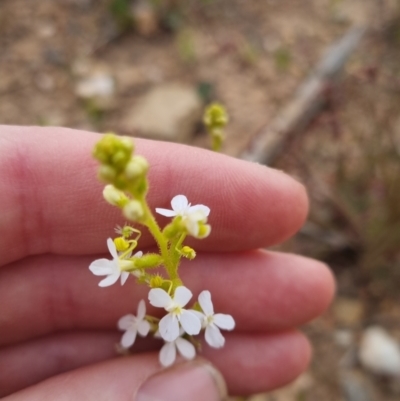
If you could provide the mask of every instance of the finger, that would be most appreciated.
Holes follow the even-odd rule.
[[[223,375],[228,385],[229,393],[233,395],[246,395],[270,391],[289,383],[307,369],[311,358],[311,347],[307,338],[301,333],[292,331],[278,334],[263,334],[227,333],[226,338],[226,345],[218,350],[203,346],[203,355],[214,364]]]
[[[251,335],[228,333],[226,347],[220,350],[210,349],[205,346],[200,354],[206,357],[218,368],[225,378],[231,394],[247,394],[270,390],[288,383],[306,369],[310,358],[310,349],[308,341],[300,333],[290,332],[272,335]],[[101,363],[60,375],[31,388],[11,396],[7,401],[26,400],[33,401],[37,400],[45,401],[49,395],[63,394],[63,400],[75,399],[118,400],[130,400],[149,373],[158,372],[159,368],[158,355],[156,351],[145,354],[141,354],[128,358],[121,358],[105,363]],[[14,384],[20,379],[21,388],[24,384],[22,376],[32,376],[32,365],[28,363],[19,365],[18,378],[14,378]],[[71,367],[77,364],[76,360],[70,360],[69,355],[65,355],[65,368]],[[47,369],[41,373],[48,377],[52,376],[52,370],[41,364],[35,369]],[[59,345],[59,358],[66,348],[62,341]],[[49,353],[47,362],[50,366],[56,364]],[[189,383],[178,376],[178,381],[185,386]],[[30,357],[34,354],[35,350],[31,350]],[[109,398],[104,398],[104,390]],[[165,386],[163,392],[169,392]],[[83,347],[77,349],[85,352]],[[57,370],[53,370],[53,374],[57,374]],[[3,390],[3,396],[8,393]],[[83,392],[77,393],[77,389]]]
[[[116,223],[121,223],[120,211],[106,204],[101,195],[102,186],[96,179],[97,164],[91,158],[91,152],[95,142],[101,137],[97,134],[60,128],[23,128],[1,127],[0,132],[0,237],[0,263],[4,264],[26,256],[43,253],[84,254],[105,252],[105,239],[112,234]],[[207,151],[181,145],[136,139],[137,152],[148,158],[151,166],[149,200],[151,207],[168,207],[172,196],[184,193],[193,204],[201,203],[211,207],[210,223],[213,227],[212,235],[208,240],[196,242],[197,249],[228,251],[233,250],[252,249],[277,243],[290,236],[303,224],[307,211],[307,199],[303,186],[284,174],[272,169]],[[150,237],[144,236],[142,246],[150,243]]]
[[[332,275],[325,265],[307,258],[293,255],[260,251],[227,255],[200,255],[181,270],[184,282],[194,292],[193,303],[200,291],[207,289],[211,292],[216,311],[233,315],[237,323],[236,330],[248,331],[281,330],[303,324],[319,315],[329,304],[333,296],[334,286]],[[136,313],[136,308],[140,299],[147,300],[148,288],[136,285],[132,277],[123,287],[118,284],[105,288],[98,288],[99,278],[92,275],[88,269],[90,258],[43,256],[16,263],[7,270],[0,271],[0,305],[9,305],[0,318],[0,344],[9,344],[57,331],[77,329],[114,329],[118,319],[126,313]],[[161,314],[161,309],[148,308],[148,314]]]
[[[0,398],[42,381],[52,376],[90,364],[96,363],[116,356],[115,344],[119,342],[121,336],[115,332],[89,332],[58,334],[30,341],[6,348],[0,349]]]

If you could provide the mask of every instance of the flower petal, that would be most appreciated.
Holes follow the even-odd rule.
[[[177,304],[183,307],[189,302],[193,295],[191,291],[187,288],[183,286],[180,286],[176,288],[174,295],[173,301]]]
[[[124,348],[128,348],[132,346],[134,343],[137,335],[137,331],[134,329],[128,329],[123,335],[121,340],[121,344]]]
[[[146,307],[145,302],[143,299],[139,302],[137,310],[137,314],[136,316],[138,320],[143,320],[146,314]]]
[[[198,238],[197,237],[199,233],[199,225],[198,221],[194,220],[190,218],[186,218],[184,222],[185,222],[185,226],[189,234],[196,238]]]
[[[124,285],[128,278],[130,274],[131,273],[127,272],[123,271],[122,273],[121,271],[121,285]]]
[[[118,324],[118,328],[121,330],[126,330],[134,324],[136,320],[135,316],[131,314],[127,314],[119,319]]]
[[[89,267],[90,270],[94,275],[99,276],[108,275],[113,273],[115,269],[114,268],[114,262],[107,259],[99,259],[92,262]]]
[[[193,214],[191,213],[200,212],[205,215],[204,216],[204,217],[208,217],[210,213],[210,208],[204,205],[200,204],[199,205],[195,205],[190,207],[188,213]]]
[[[235,326],[235,322],[232,316],[227,314],[215,314],[213,320],[214,323],[220,328],[226,330],[233,330]]]
[[[181,356],[188,360],[190,360],[194,358],[196,354],[196,351],[194,345],[185,339],[178,337],[175,342],[177,348]]]
[[[189,205],[188,200],[185,195],[176,195],[171,201],[171,205],[173,210],[177,213],[184,212],[185,210],[188,206]]]
[[[179,335],[179,324],[177,318],[172,314],[170,313],[163,317],[159,323],[159,331],[162,338],[166,341],[174,341]]]
[[[189,311],[197,316],[201,322],[202,327],[203,329],[206,325],[207,324],[206,317],[202,312],[195,310],[191,309]]]
[[[150,329],[150,324],[148,321],[144,320],[142,320],[138,325],[137,329],[138,329],[139,334],[144,337],[149,333]]]
[[[214,324],[213,324],[206,326],[205,333],[205,339],[208,344],[212,347],[216,348],[220,348],[224,346],[225,340],[220,331]]]
[[[139,258],[143,256],[143,252],[141,251],[139,251],[132,256],[135,257]]]
[[[211,295],[209,291],[205,290],[200,293],[198,299],[200,305],[202,309],[206,316],[210,316],[214,315],[214,310],[211,298]]]
[[[113,259],[117,259],[118,258],[118,254],[114,242],[111,238],[108,238],[107,241],[107,246],[109,251],[113,258]]]
[[[175,211],[167,209],[159,208],[157,208],[155,209],[157,213],[166,217],[174,217],[178,214]]]
[[[169,306],[172,302],[172,300],[170,296],[169,296],[167,292],[159,288],[155,288],[150,290],[148,297],[150,304],[156,307],[161,307],[165,308]]]
[[[198,316],[190,311],[184,310],[182,310],[180,317],[180,322],[182,327],[188,335],[196,335],[200,332],[201,328],[201,321]]]
[[[162,347],[160,351],[159,358],[161,365],[165,367],[171,366],[174,362],[176,358],[176,351],[175,344],[176,343],[172,342],[171,343],[167,343]]]
[[[98,284],[101,287],[105,287],[109,286],[113,284],[117,281],[120,276],[120,272],[116,272],[108,276],[104,279]]]

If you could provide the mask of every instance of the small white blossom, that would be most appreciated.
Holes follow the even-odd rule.
[[[121,344],[123,348],[127,348],[131,347],[134,343],[138,332],[143,337],[147,335],[150,329],[150,325],[148,321],[144,320],[146,309],[144,300],[141,300],[138,305],[137,316],[130,314],[126,315],[119,319],[118,324],[118,328],[121,330],[125,330],[121,340]]]
[[[173,198],[171,202],[172,210],[160,208],[156,208],[156,212],[164,216],[169,217],[173,217],[180,216],[188,232],[194,237],[198,237],[200,228],[199,223],[205,223],[210,213],[210,208],[202,204],[191,206],[191,205],[185,195],[178,195]],[[209,232],[209,226],[207,226],[208,233],[202,236],[207,236]]]
[[[166,342],[161,349],[159,355],[159,360],[162,366],[166,367],[170,366],[175,362],[176,356],[176,349],[179,353],[185,360],[191,360],[195,358],[196,352],[195,348],[193,344],[180,336],[171,342]],[[179,335],[183,335],[183,330],[181,330]]]
[[[186,333],[190,335],[195,335],[199,333],[201,329],[201,322],[198,316],[191,311],[184,309],[184,307],[192,297],[191,291],[184,286],[176,287],[173,300],[167,292],[160,288],[151,289],[149,293],[149,301],[152,306],[164,308],[169,313],[162,318],[159,323],[159,331],[162,338],[166,341],[171,342],[177,339],[179,335],[179,323]]]
[[[211,295],[209,291],[202,291],[199,295],[198,300],[201,307],[204,313],[202,316],[202,328],[205,328],[205,340],[210,346],[216,348],[220,348],[224,346],[225,340],[220,331],[220,329],[229,330],[233,330],[235,326],[234,318],[230,315],[224,314],[214,314],[214,310],[213,305],[211,299]]]
[[[104,259],[105,258],[96,260],[90,264],[89,268],[92,273],[97,276],[108,276],[99,282],[99,287],[105,287],[109,286],[113,284],[121,277],[121,286],[125,283],[129,276],[129,272],[124,271],[124,267],[128,267],[132,266],[132,262],[125,259],[131,258],[131,254],[127,254],[124,259],[120,259],[114,243],[112,239],[108,237],[107,241],[107,245],[110,253],[113,258],[112,260]],[[139,258],[144,254],[140,251],[133,256]]]

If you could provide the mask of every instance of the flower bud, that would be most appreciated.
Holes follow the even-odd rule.
[[[228,122],[228,115],[225,107],[217,103],[213,103],[207,107],[204,114],[203,121],[206,126],[209,130],[217,128],[222,128],[226,126]]]
[[[117,189],[112,185],[106,185],[103,191],[103,196],[106,201],[112,205],[115,206],[123,207],[129,200],[127,196],[121,191]]]
[[[134,148],[133,143],[129,140],[125,138],[122,138],[110,133],[103,136],[101,140],[95,145],[93,152],[93,156],[99,161],[103,164],[113,167],[118,171],[123,170],[130,159]]]
[[[101,165],[99,169],[98,174],[99,179],[105,182],[113,182],[115,179],[117,175],[117,174],[116,170],[112,167],[108,165]]]
[[[123,211],[124,216],[128,219],[132,221],[139,221],[144,217],[144,213],[143,208],[140,202],[136,200],[131,200],[124,206]]]
[[[126,167],[125,172],[127,178],[132,180],[145,175],[149,169],[149,165],[147,161],[144,157],[140,156],[133,156],[129,162]]]

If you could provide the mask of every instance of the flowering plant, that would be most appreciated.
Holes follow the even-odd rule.
[[[200,239],[210,236],[211,226],[206,223],[211,210],[205,205],[191,205],[185,195],[177,195],[171,201],[171,209],[155,208],[156,213],[173,219],[161,230],[146,200],[149,186],[147,175],[150,166],[145,158],[134,154],[134,145],[130,140],[107,133],[95,146],[93,155],[100,163],[99,178],[107,183],[103,192],[104,199],[112,205],[120,208],[127,219],[147,228],[157,243],[159,252],[151,253],[135,252],[141,234],[140,230],[127,224],[116,229],[118,235],[115,239],[107,238],[107,245],[112,259],[99,259],[92,262],[88,268],[96,276],[106,276],[99,283],[100,288],[115,284],[119,279],[122,286],[132,274],[138,283],[146,285],[150,288],[147,301],[156,308],[163,308],[167,313],[160,319],[146,314],[146,304],[144,299],[139,302],[136,315],[129,314],[121,317],[118,323],[119,329],[124,331],[121,341],[122,348],[129,348],[134,344],[137,335],[146,336],[150,333],[157,338],[161,338],[165,343],[159,354],[160,363],[164,366],[172,365],[176,358],[176,350],[184,359],[193,359],[196,354],[196,343],[193,337],[205,329],[205,341],[212,347],[219,348],[224,345],[225,340],[219,329],[232,330],[236,324],[231,315],[215,313],[210,292],[205,290],[199,294],[198,301],[190,304],[193,294],[184,284],[178,273],[181,257],[191,260],[196,257],[195,249],[183,244],[188,235]]]

